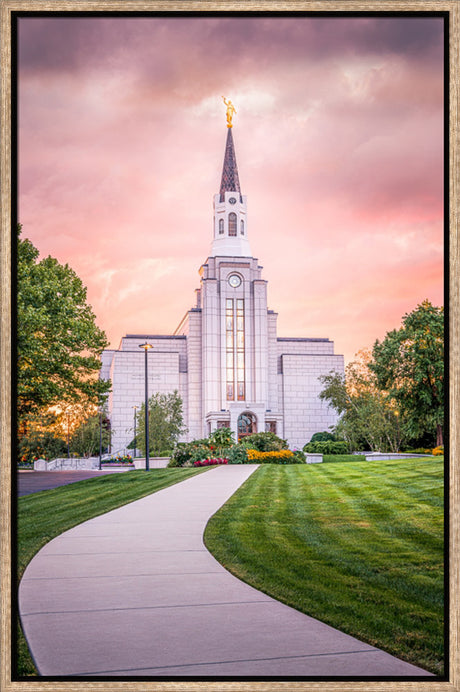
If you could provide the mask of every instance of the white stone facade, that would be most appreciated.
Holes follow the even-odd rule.
[[[343,372],[344,356],[334,354],[334,344],[329,339],[307,338],[277,338],[277,314],[267,308],[267,286],[257,259],[251,255],[248,237],[246,197],[241,195],[231,133],[229,129],[220,194],[214,196],[214,229],[210,255],[200,270],[200,286],[196,293],[196,304],[185,316],[173,335],[126,335],[121,341],[119,349],[103,351],[101,377],[112,381],[112,392],[109,399],[113,452],[123,451],[134,436],[134,406],[139,406],[145,401],[145,353],[139,346],[146,341],[154,347],[148,351],[148,396],[156,392],[168,393],[177,390],[182,398],[188,440],[206,437],[218,427],[230,426],[236,437],[249,430],[245,425],[250,419],[253,431],[272,430],[288,441],[291,449],[302,447],[315,432],[327,430],[337,422],[336,413],[317,397],[322,387],[318,377],[333,370]]]

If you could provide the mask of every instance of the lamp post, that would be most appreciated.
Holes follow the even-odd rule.
[[[133,459],[135,459],[136,455],[137,431],[136,433],[136,418],[137,406],[133,406],[132,408],[134,409],[134,444]]]
[[[100,423],[99,428],[100,426],[99,435],[99,470],[101,470],[102,466],[102,409],[100,409],[99,414],[100,419],[99,422]]]
[[[153,348],[153,346],[147,342],[138,346],[144,349],[145,357],[145,437],[146,459],[146,471],[149,471],[149,423],[148,400],[148,364],[147,355],[148,349]]]
[[[70,433],[70,413],[68,412],[66,412],[67,422],[67,458],[70,458],[70,449],[69,445]]]

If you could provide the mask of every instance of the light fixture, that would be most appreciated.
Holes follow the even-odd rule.
[[[145,353],[145,437],[146,459],[146,470],[149,471],[149,423],[148,400],[148,365],[147,354],[149,349],[154,347],[147,342],[139,345],[139,348],[143,348]]]
[[[134,441],[133,460],[134,460],[136,456],[136,444],[137,440],[136,421],[136,413],[138,406],[134,406],[132,407],[134,410]]]

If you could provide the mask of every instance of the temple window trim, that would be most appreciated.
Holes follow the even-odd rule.
[[[230,212],[228,216],[228,235],[233,237],[238,235],[237,234],[237,217],[236,213],[232,212]]]
[[[228,299],[226,301],[226,310],[225,314],[226,328],[226,352],[225,356],[226,360],[225,364],[226,368],[226,397],[227,401],[245,401],[245,326],[244,299]]]

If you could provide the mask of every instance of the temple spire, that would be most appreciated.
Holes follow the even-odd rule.
[[[225,192],[236,192],[241,195],[240,185],[233,140],[232,131],[231,127],[227,129],[227,136],[224,160],[220,190],[220,200],[223,201],[225,197]]]
[[[219,194],[214,195],[214,230],[210,256],[215,257],[219,256],[236,257],[252,257],[248,239],[247,216],[247,207],[246,196],[241,194],[238,171],[233,140],[231,120],[227,111],[227,135],[223,169]]]

